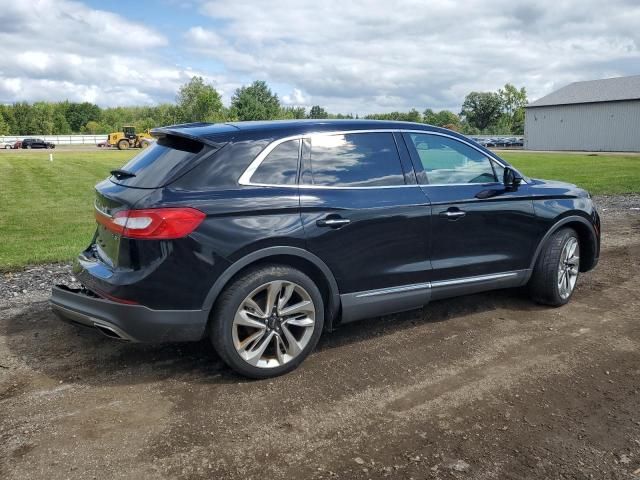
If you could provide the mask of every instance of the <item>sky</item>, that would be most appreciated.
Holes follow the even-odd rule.
[[[18,101],[90,101],[101,106],[146,105],[175,101],[176,91],[194,75],[201,75],[219,91],[226,105],[237,87],[264,79],[285,105],[306,106],[321,105],[330,112],[360,114],[425,108],[459,110],[465,95],[471,91],[494,91],[506,83],[526,88],[531,101],[574,81],[640,74],[640,0],[547,0],[525,1],[501,0],[368,0],[156,0],[127,1],[109,0],[0,0],[0,104]]]

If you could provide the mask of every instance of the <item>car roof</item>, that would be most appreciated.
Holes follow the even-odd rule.
[[[153,129],[150,133],[155,136],[171,134],[196,139],[205,142],[209,141],[214,142],[222,137],[237,134],[262,132],[274,137],[282,137],[320,132],[362,130],[395,129],[403,129],[445,132],[452,135],[462,137],[454,132],[427,124],[395,121],[338,119],[322,120],[313,120],[288,120],[256,121],[217,123],[195,123],[175,125]]]

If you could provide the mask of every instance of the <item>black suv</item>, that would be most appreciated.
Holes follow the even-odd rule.
[[[139,342],[194,341],[209,336],[220,356],[239,373],[259,379],[293,370],[314,348],[322,332],[347,322],[416,308],[433,300],[493,289],[528,285],[535,301],[552,306],[564,305],[572,295],[579,272],[591,270],[599,260],[600,221],[589,194],[570,184],[526,178],[495,154],[455,132],[422,124],[374,121],[313,121],[176,125],[152,131],[158,141],[96,186],[95,212],[98,227],[88,248],[78,257],[74,270],[84,288],[54,287],[51,304],[62,318],[98,329],[110,337]]]
[[[42,139],[34,138],[27,138],[23,140],[22,139],[21,148],[25,149],[40,148],[51,149],[55,148],[55,144],[46,141]]]

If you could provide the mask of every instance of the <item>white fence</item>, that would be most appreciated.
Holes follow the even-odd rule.
[[[16,136],[0,136],[0,141],[13,142],[27,138],[39,138],[57,145],[69,145],[96,144],[107,140],[107,134],[97,135],[81,134],[83,135],[43,135],[45,136],[38,135]]]

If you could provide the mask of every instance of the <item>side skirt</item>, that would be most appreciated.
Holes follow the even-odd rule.
[[[340,295],[342,307],[342,324],[362,319],[395,313],[419,308],[433,300],[441,299],[498,289],[516,287],[526,284],[531,274],[531,270],[526,269],[500,273],[421,283],[381,289],[357,292]]]

